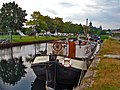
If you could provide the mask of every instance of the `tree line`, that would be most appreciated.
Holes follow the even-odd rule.
[[[31,15],[31,20],[28,20],[24,18],[27,16],[26,10],[22,10],[22,8],[18,6],[19,5],[15,3],[15,1],[12,2],[7,3],[3,3],[2,8],[0,10],[0,32],[7,32],[12,31],[12,33],[16,33],[16,30],[20,30],[26,32],[31,32],[33,30],[37,30],[37,32],[43,32],[48,31],[52,33],[58,32],[65,33],[82,33],[80,34],[84,33],[84,25],[80,24],[73,24],[73,23],[69,21],[67,22],[63,22],[63,18],[58,17],[52,18],[50,16],[46,16],[42,15],[39,11],[34,11]],[[23,28],[24,24],[25,22],[27,26],[28,25],[31,26],[28,30]],[[94,31],[96,32],[94,28],[94,30],[93,29],[92,27],[92,31]]]

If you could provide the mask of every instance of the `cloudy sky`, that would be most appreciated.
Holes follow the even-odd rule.
[[[1,8],[3,3],[6,3],[15,1],[19,6],[20,7],[28,13],[28,16],[25,18],[29,19],[31,18],[30,13],[31,15],[33,11],[41,11],[39,12],[43,15],[47,15],[51,17],[58,17],[63,18],[64,21],[73,21],[71,22],[76,23],[81,24],[79,23],[85,24],[86,17],[87,19],[93,23],[93,26],[100,27],[98,26],[102,25],[103,29],[111,29],[120,28],[120,0],[0,0],[0,8]]]

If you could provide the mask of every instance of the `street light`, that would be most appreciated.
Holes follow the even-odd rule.
[[[10,43],[12,44],[12,30],[11,32],[10,27],[8,27],[8,31],[10,39]]]
[[[36,33],[35,26],[37,25],[32,25],[33,33],[33,34],[35,37],[36,40]]]
[[[11,59],[13,59],[13,55],[12,44],[12,30],[11,32],[9,28],[9,32],[8,30],[10,37],[10,43],[11,55]]]

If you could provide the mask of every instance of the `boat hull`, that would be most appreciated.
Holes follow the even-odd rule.
[[[43,64],[32,65],[32,68],[36,76],[41,80],[47,80],[48,84],[47,82],[48,86],[53,87],[54,85],[55,82],[57,85],[66,85],[64,84],[69,85],[71,85],[76,86],[78,83],[81,73],[82,70],[81,69],[77,69],[73,67],[64,67],[61,63],[57,62],[51,63],[50,62],[46,64],[45,63]]]
[[[56,83],[59,84],[70,84],[77,85],[79,80],[80,76],[82,70],[71,67],[65,67],[63,66],[59,63],[57,63],[56,68],[57,66],[56,75]]]
[[[42,64],[41,63],[37,64],[33,64],[31,67],[33,70],[36,76],[41,80],[47,81],[46,80],[46,64]]]

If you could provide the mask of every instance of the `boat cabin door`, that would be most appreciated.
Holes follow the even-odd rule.
[[[68,51],[68,57],[73,58],[75,58],[76,54],[76,45],[74,41],[69,41],[69,49],[68,47],[69,51],[68,49],[69,53]]]

